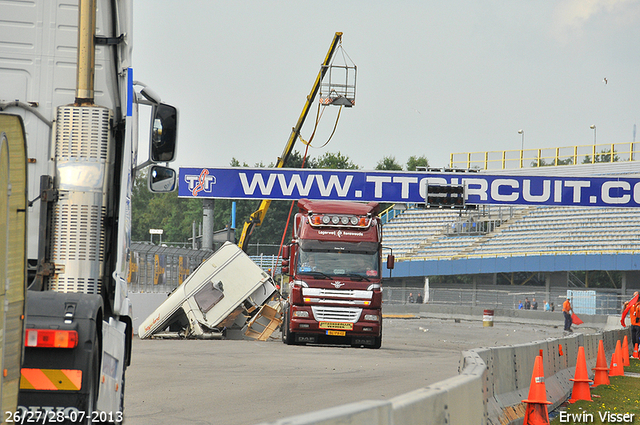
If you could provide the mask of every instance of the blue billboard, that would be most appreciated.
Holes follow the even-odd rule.
[[[181,168],[179,174],[179,197],[186,198],[265,199],[280,200],[296,200],[301,198],[330,200],[373,201],[392,203],[424,203],[428,185],[465,185],[466,203],[473,204],[591,206],[640,207],[640,178],[520,176],[488,175],[481,173],[436,173],[346,170],[263,168]]]

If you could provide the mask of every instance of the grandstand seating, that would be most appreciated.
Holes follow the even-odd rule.
[[[500,210],[499,215],[501,224],[489,233],[483,234],[466,229],[461,232],[451,232],[450,229],[458,223],[465,225],[487,218],[487,211],[463,211],[430,209],[410,209],[392,219],[383,226],[383,245],[392,249],[397,258],[434,260],[452,258],[571,254],[624,253],[640,252],[640,208],[607,208],[542,206],[537,207],[506,207],[509,211]],[[495,206],[489,218],[496,218]]]

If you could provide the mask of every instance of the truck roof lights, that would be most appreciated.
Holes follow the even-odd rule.
[[[75,348],[78,344],[78,333],[74,330],[62,330],[40,329],[27,329],[26,332],[25,343],[25,347],[50,348]]]
[[[349,227],[368,227],[371,222],[371,217],[348,215],[334,215],[310,214],[309,219],[309,223],[313,226],[336,226],[340,227],[344,226]]]

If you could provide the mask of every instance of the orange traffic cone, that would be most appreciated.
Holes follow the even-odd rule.
[[[599,385],[610,385],[609,374],[609,369],[607,365],[606,355],[604,349],[603,342],[601,339],[598,346],[598,353],[596,363],[596,367],[591,370],[595,370],[594,382],[593,386],[595,387]]]
[[[621,346],[620,340],[617,340],[616,348],[612,356],[610,369],[609,376],[624,376],[624,371],[622,363]]]
[[[578,400],[583,400],[592,401],[590,393],[589,384],[593,381],[588,378],[588,374],[584,351],[584,347],[580,346],[579,348],[574,378],[569,380],[574,382],[572,391],[572,395],[568,403],[573,403]]]
[[[622,347],[622,362],[623,366],[628,366],[630,365],[629,354],[629,349],[627,336],[625,335],[623,340]]]
[[[552,403],[546,400],[546,389],[544,379],[543,360],[541,356],[536,356],[527,400],[521,400],[527,404],[523,425],[548,425],[549,421],[547,405]]]
[[[559,356],[563,356],[564,355],[562,346],[563,345],[559,344]]]
[[[640,357],[638,351],[638,343],[636,343],[634,347],[634,349],[632,357],[636,359],[640,359]]]

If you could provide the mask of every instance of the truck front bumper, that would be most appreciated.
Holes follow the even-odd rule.
[[[381,336],[382,327],[381,324],[382,319],[380,310],[370,309],[363,309],[359,320],[355,322],[348,322],[330,319],[316,320],[310,308],[304,307],[292,306],[290,313],[290,331],[295,333],[306,334],[313,334],[340,337],[364,336],[375,337]],[[296,311],[307,311],[310,317],[301,317],[296,315]],[[362,320],[368,316],[374,316],[378,318],[377,320]]]

